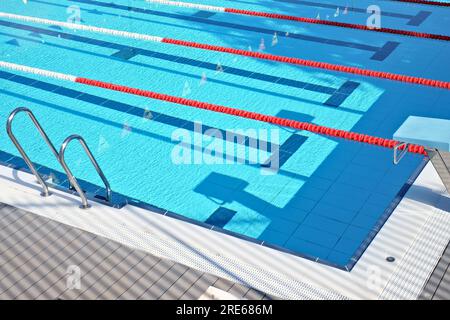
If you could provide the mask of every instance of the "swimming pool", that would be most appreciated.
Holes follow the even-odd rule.
[[[116,194],[133,199],[133,203],[148,204],[209,227],[341,268],[350,270],[405,191],[407,181],[422,167],[423,156],[408,154],[398,167],[392,164],[392,150],[290,129],[238,117],[209,112],[151,99],[12,71],[0,71],[1,120],[4,126],[10,111],[24,105],[32,110],[58,147],[71,132],[81,134],[89,144]],[[389,138],[409,115],[450,118],[448,90],[439,89],[301,67],[222,53],[128,39],[59,27],[4,19],[0,19],[1,60],[120,84],[261,113]],[[76,17],[79,7],[82,24],[168,37],[243,49],[443,80],[447,80],[450,69],[447,59],[450,49],[446,42],[252,17],[214,13],[147,3],[143,1],[31,0],[26,3],[11,0],[0,3],[0,11],[61,21]],[[319,16],[338,21],[365,24],[367,0],[351,6],[345,1],[225,1],[209,0],[207,4],[228,6],[312,17]],[[443,26],[450,24],[446,9],[381,1],[383,23],[389,27],[443,34]],[[59,184],[67,185],[66,177],[28,119],[20,116],[15,124],[18,137],[33,160]],[[85,181],[84,188],[94,191],[103,185],[78,146],[70,146],[66,159],[76,176]],[[0,137],[1,161],[21,166],[18,152],[3,133]],[[265,172],[265,165],[279,148],[279,167],[278,172]],[[236,156],[237,138],[246,140],[243,156]],[[348,10],[335,17],[337,5]]]

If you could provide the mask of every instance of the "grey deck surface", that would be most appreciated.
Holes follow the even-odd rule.
[[[135,250],[105,238],[0,203],[0,299],[197,299],[211,286],[224,290],[239,298],[252,299],[271,299],[267,295],[239,284],[157,257],[141,251]],[[75,265],[81,272],[80,281],[81,289],[70,288],[74,274],[70,272]]]
[[[422,292],[419,299],[430,300],[428,299],[439,300],[450,300],[450,242],[446,249],[439,262],[427,283]]]

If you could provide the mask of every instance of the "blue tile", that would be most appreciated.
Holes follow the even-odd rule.
[[[283,208],[276,212],[276,215],[281,218],[284,218],[297,223],[302,223],[308,214],[309,213],[301,209],[296,208],[288,204],[287,206]],[[271,216],[274,215],[274,211],[272,207],[269,207],[262,213],[267,216]]]
[[[331,261],[336,264],[342,266],[348,265],[350,263],[353,256],[353,254],[351,253],[342,253],[338,251],[332,251],[327,258],[330,262]]]
[[[315,201],[319,201],[327,191],[323,190],[309,186],[309,185],[306,184],[302,186],[300,190],[302,196],[306,198],[308,198]]]
[[[235,199],[233,195],[233,190],[228,188],[223,187],[218,185],[206,182],[203,181],[194,188],[193,191],[200,194],[204,195],[206,197],[214,199],[218,201],[221,201],[223,204],[228,203],[232,203]]]
[[[336,220],[325,217],[318,215],[309,214],[304,221],[304,225],[307,225],[326,232],[331,233],[338,236],[341,236],[345,231],[348,227],[348,224],[336,221]]]
[[[358,214],[351,223],[354,226],[366,229],[370,229],[374,228],[378,221],[379,221],[379,217],[370,216],[362,214]]]
[[[344,253],[353,255],[360,246],[362,244],[358,241],[357,241],[345,238],[341,238],[338,242],[334,248],[334,250],[336,250]]]
[[[268,243],[269,244],[283,246],[285,243],[290,237],[288,234],[275,231],[270,229],[266,229],[261,235],[258,239]]]
[[[357,197],[353,198],[349,197],[345,197],[339,194],[336,194],[332,192],[327,192],[329,193],[325,194],[321,200],[321,202],[328,204],[334,207],[342,209],[356,212],[360,210],[363,206],[365,202],[365,199],[362,199]]]
[[[339,239],[339,236],[329,233],[322,231],[318,229],[302,225],[296,230],[292,237],[305,240],[323,247],[329,248],[333,248],[336,244]]]
[[[267,228],[271,230],[283,233],[290,235],[291,234],[297,229],[299,224],[296,222],[286,219],[278,217],[268,217],[271,221]]]
[[[379,204],[375,204],[367,203],[360,209],[359,213],[363,215],[370,216],[377,218],[382,216],[387,207]]]
[[[313,176],[309,178],[306,182],[307,185],[321,190],[328,190],[333,183],[333,181],[328,179],[326,179],[313,175]]]
[[[310,212],[317,204],[317,202],[313,200],[299,196],[295,195],[289,202],[288,206],[295,208],[300,209],[305,212]]]
[[[220,207],[212,214],[211,214],[205,222],[206,223],[210,225],[212,225],[219,228],[223,228],[235,215],[236,211],[228,209],[224,207]]]
[[[290,250],[292,250],[296,252],[300,252],[313,258],[326,259],[326,258],[329,254],[331,251],[330,249],[317,245],[301,239],[294,238],[292,237],[286,242],[285,247]]]
[[[355,226],[349,226],[343,235],[343,238],[346,238],[357,241],[361,243],[366,239],[371,231],[370,229],[357,227]]]
[[[311,213],[312,214],[320,215],[341,222],[346,223],[350,223],[354,218],[357,214],[356,212],[349,210],[340,209],[326,204],[324,203],[319,203],[314,209]]]
[[[360,202],[366,201],[369,197],[371,193],[369,191],[347,184],[337,182],[333,184],[329,190],[329,193],[342,196],[342,198],[349,199],[351,199],[355,201]]]
[[[333,181],[339,177],[342,172],[342,167],[336,166],[332,164],[328,164],[330,165],[322,165],[314,171],[314,176],[325,178],[325,179]]]
[[[383,194],[376,193],[372,193],[369,197],[367,201],[367,203],[371,204],[378,205],[383,208],[390,204],[392,201],[394,197],[393,195],[391,196],[387,196]]]

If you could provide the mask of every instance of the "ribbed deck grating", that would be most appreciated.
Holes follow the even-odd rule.
[[[423,285],[429,278],[443,253],[450,239],[450,215],[446,212],[439,209],[435,209],[420,233],[417,238],[403,258],[401,263],[397,268],[381,295],[379,299],[417,299],[423,289]]]

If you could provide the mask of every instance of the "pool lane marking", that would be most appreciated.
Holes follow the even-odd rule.
[[[319,69],[370,77],[415,84],[426,86],[446,89],[450,90],[450,82],[385,72],[328,63],[298,58],[268,54],[264,53],[213,45],[181,40],[148,35],[91,26],[33,17],[0,12],[0,17],[9,19],[57,26],[97,33],[102,33],[110,35],[147,41],[163,43],[212,51],[228,53],[230,54],[255,58],[263,60],[274,61],[288,64],[304,66]]]
[[[70,0],[68,1],[95,6],[105,7],[129,12],[133,12],[142,14],[187,21],[190,22],[195,22],[217,26],[222,28],[242,30],[262,34],[267,34],[272,36],[276,33],[279,38],[286,38],[304,41],[314,42],[322,44],[372,52],[374,53],[370,58],[371,60],[382,61],[390,55],[395,48],[392,46],[400,43],[390,41],[386,42],[382,47],[378,47],[366,44],[355,42],[325,38],[305,34],[295,33],[287,33],[284,31],[253,26],[248,26],[231,22],[207,19],[198,17],[195,14],[190,16],[181,14],[153,10],[117,4],[112,2],[108,3],[92,0]],[[48,5],[56,6],[65,8],[66,6],[39,0],[33,0],[36,2]],[[136,17],[122,15],[123,18],[148,22],[148,20]],[[117,17],[121,15],[108,12],[100,11],[102,15],[108,15]],[[380,52],[385,53],[380,55]]]
[[[424,0],[391,0],[389,1],[397,2],[401,2],[418,4],[435,6],[439,6],[450,7],[450,2],[429,1]]]
[[[66,27],[64,28],[86,31],[96,33],[100,33],[114,36],[127,38],[145,41],[156,42],[163,42],[164,38],[157,36],[148,35],[125,31],[112,29],[104,28],[88,25],[81,25],[81,24],[65,22],[47,19],[28,16],[7,13],[5,12],[0,12],[0,17],[9,19],[41,24],[53,26]]]
[[[38,75],[87,85],[130,94],[168,102],[172,103],[196,108],[258,121],[291,128],[298,130],[303,130],[322,135],[334,137],[393,149],[399,142],[395,140],[382,138],[318,125],[312,123],[297,121],[240,109],[189,99],[179,97],[121,85],[92,79],[63,74],[42,69],[1,61],[0,62],[0,68],[24,72]],[[417,145],[408,145],[408,152],[426,155],[425,147]]]
[[[119,50],[110,56],[120,56],[119,52],[130,51],[135,54],[153,58],[201,68],[216,71],[217,65],[212,63],[175,56],[145,49],[127,46],[111,42],[102,41],[94,39],[66,33],[60,31],[56,31],[0,20],[0,26],[6,26],[14,29],[30,31],[36,35],[45,35],[53,37],[59,37],[65,39],[97,46]],[[355,110],[340,106],[360,85],[360,83],[348,80],[339,87],[331,87],[304,82],[287,78],[279,77],[232,67],[226,65],[222,65],[224,73],[235,75],[249,79],[254,79],[271,83],[275,83],[282,86],[286,86],[298,89],[302,89],[313,92],[317,92],[330,95],[327,101],[321,104],[335,108],[339,107],[348,112],[356,112]],[[211,81],[227,85],[230,84],[216,79],[209,79]],[[292,100],[298,98],[291,95],[281,96]],[[23,37],[15,36],[18,39],[32,41]],[[247,87],[247,90],[253,90],[256,88]],[[4,35],[13,37],[13,35],[5,34]]]
[[[383,33],[387,33],[412,37],[439,40],[446,41],[450,41],[450,36],[404,30],[388,28],[372,28],[364,25],[340,22],[303,17],[281,14],[239,9],[233,8],[219,7],[208,5],[175,1],[163,0],[144,0],[147,2],[170,6],[193,8],[202,10],[226,13],[261,17],[299,22],[304,23],[324,25],[338,27],[368,31]]]

